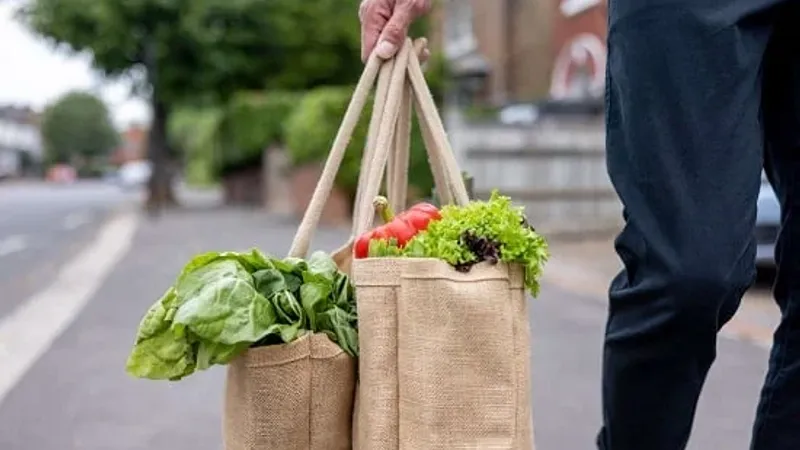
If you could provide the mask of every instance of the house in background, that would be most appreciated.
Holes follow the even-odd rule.
[[[7,106],[0,106],[0,178],[17,177],[33,172],[41,163],[43,159],[43,151],[41,135],[39,125],[39,116],[31,109],[27,107]]]
[[[547,98],[557,99],[601,98],[604,85],[606,22],[607,0],[442,0],[434,15],[431,37],[432,48],[444,52],[452,74],[459,82],[460,92],[473,100],[492,105]]]
[[[607,50],[606,46],[607,28],[607,0],[559,0],[558,8],[554,10],[553,23],[552,49],[554,57],[550,88],[550,97],[559,100],[602,99],[605,86],[605,71]]]
[[[133,124],[126,129],[121,135],[120,146],[111,154],[111,165],[120,166],[126,163],[130,162],[143,160],[147,158],[147,145],[148,129],[141,125]]]

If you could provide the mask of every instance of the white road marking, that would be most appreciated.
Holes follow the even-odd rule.
[[[77,228],[90,222],[91,218],[88,213],[79,212],[77,213],[72,213],[65,217],[62,224],[63,228],[67,230],[72,230]]]
[[[0,240],[0,257],[9,255],[26,249],[28,245],[26,237],[23,235],[14,235],[1,239]]]
[[[50,347],[55,340],[77,317],[117,263],[129,251],[138,222],[138,217],[129,212],[117,216],[103,226],[95,240],[65,265],[52,284],[23,303],[7,317],[0,319],[0,386],[0,404],[30,368]]]

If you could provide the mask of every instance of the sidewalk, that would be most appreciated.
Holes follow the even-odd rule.
[[[215,250],[245,250],[255,246],[274,255],[285,255],[293,236],[293,227],[276,224],[273,219],[258,211],[201,208],[170,211],[154,221],[139,215],[137,230],[129,252],[115,265],[98,290],[67,328],[29,369],[0,405],[0,450],[124,450],[160,449],[183,450],[217,450],[221,448],[221,420],[224,368],[220,367],[194,375],[179,383],[157,382],[130,378],[125,372],[125,362],[130,351],[139,322],[151,304],[156,301],[173,281],[185,263],[197,253]],[[338,230],[320,230],[315,239],[315,247],[330,250],[339,245],[345,234]]]
[[[143,449],[214,450],[221,448],[221,419],[224,373],[223,366],[193,375],[180,383],[157,382],[132,379],[123,372],[139,320],[149,306],[161,295],[189,258],[197,253],[212,250],[243,250],[255,246],[270,254],[281,255],[287,252],[295,227],[255,211],[228,209],[170,211],[155,222],[142,217],[129,253],[116,265],[92,299],[0,405],[0,449],[27,450],[139,450]],[[561,289],[555,282],[545,283],[541,297],[531,301],[533,344],[533,397],[537,450],[591,449],[600,421],[600,369],[603,325],[606,317],[602,297],[575,293],[594,276],[599,287],[605,262],[584,256],[587,247],[576,253],[572,245],[553,244],[555,267],[580,259],[583,269],[561,268],[573,290]],[[697,429],[689,449],[746,450],[750,424],[768,353],[759,348],[733,339],[720,342],[720,357],[713,370],[698,411]],[[346,230],[326,229],[318,232],[313,247],[329,251],[339,246],[346,236]],[[549,270],[548,280],[556,280],[558,270]]]
[[[589,297],[605,304],[609,283],[621,268],[621,264],[614,250],[612,236],[583,241],[551,240],[550,247],[552,256],[545,270],[545,281],[571,292]],[[771,347],[773,331],[780,320],[780,313],[772,299],[769,285],[760,283],[747,292],[736,315],[721,332],[725,336],[746,340],[765,348]]]

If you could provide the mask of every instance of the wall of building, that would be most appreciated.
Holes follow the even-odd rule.
[[[607,24],[607,0],[558,0],[558,7],[552,11],[553,34],[552,39],[552,52],[554,56],[550,92],[551,97],[559,99],[587,96],[594,97],[602,97],[605,77]]]
[[[467,120],[458,108],[448,108],[446,116],[449,137],[456,156],[463,168],[473,176],[476,195],[486,198],[492,189],[499,189],[524,206],[532,222],[547,235],[562,233],[580,235],[616,232],[621,225],[621,206],[607,177],[602,117],[589,117],[581,119],[545,118],[534,125],[508,126],[491,120],[479,121]],[[487,86],[493,99],[526,100],[550,96],[559,99],[602,96],[605,70],[606,0],[519,0],[513,1],[449,0],[464,2],[472,7],[476,46],[493,70]]]
[[[482,99],[493,105],[518,100],[533,100],[549,96],[560,98],[580,96],[584,90],[591,96],[598,96],[602,90],[604,77],[607,0],[442,0],[439,7],[432,17],[431,42],[434,50],[444,50],[454,61],[472,51],[485,60],[490,69],[482,94]],[[588,88],[584,89],[580,79],[582,71],[588,73]]]
[[[141,160],[147,158],[147,145],[148,131],[145,127],[138,125],[132,125],[121,134],[120,145],[113,153],[111,159],[112,164],[120,165],[127,162]]]
[[[0,177],[17,176],[22,174],[24,160],[34,163],[40,162],[43,157],[43,149],[41,135],[38,120],[38,116],[31,108],[10,106],[1,106],[0,111]]]
[[[550,19],[556,6],[553,1],[531,0],[517,0],[511,15],[513,19],[513,27],[511,43],[510,64],[509,70],[512,89],[512,93],[516,99],[536,99],[546,96],[549,91],[553,57],[551,38],[554,23]]]
[[[605,138],[601,118],[568,121],[546,120],[531,126],[506,126],[490,122],[469,121],[452,109],[447,115],[448,136],[461,167],[473,177],[475,195],[486,199],[493,189],[498,189],[524,207],[532,223],[548,236],[562,234],[578,236],[614,233],[621,227],[621,206],[608,177],[605,160]]]
[[[487,103],[497,104],[513,100],[538,98],[547,95],[552,67],[552,48],[551,41],[553,0],[442,0],[439,7],[432,17],[431,44],[435,51],[443,51],[452,57],[454,52],[460,57],[472,51],[485,60],[491,70],[481,95]],[[469,24],[461,23],[469,20]]]

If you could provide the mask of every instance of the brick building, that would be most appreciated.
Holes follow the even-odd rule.
[[[141,160],[147,158],[147,142],[148,132],[146,128],[140,125],[132,125],[122,133],[119,147],[112,153],[111,159],[111,163],[115,165],[121,165],[128,162]]]
[[[557,99],[568,98],[602,97],[605,79],[607,20],[607,0],[558,0],[559,4],[553,16],[552,50],[554,54],[550,86],[550,96]]]
[[[454,75],[472,82],[474,91],[481,100],[494,104],[517,100],[531,100],[545,97],[568,98],[587,96],[596,97],[602,90],[605,62],[606,0],[442,0],[435,14],[431,40],[434,48],[442,50],[448,59]]]
[[[0,106],[0,178],[20,176],[31,170],[44,159],[39,119],[39,115],[30,108],[10,105]]]

